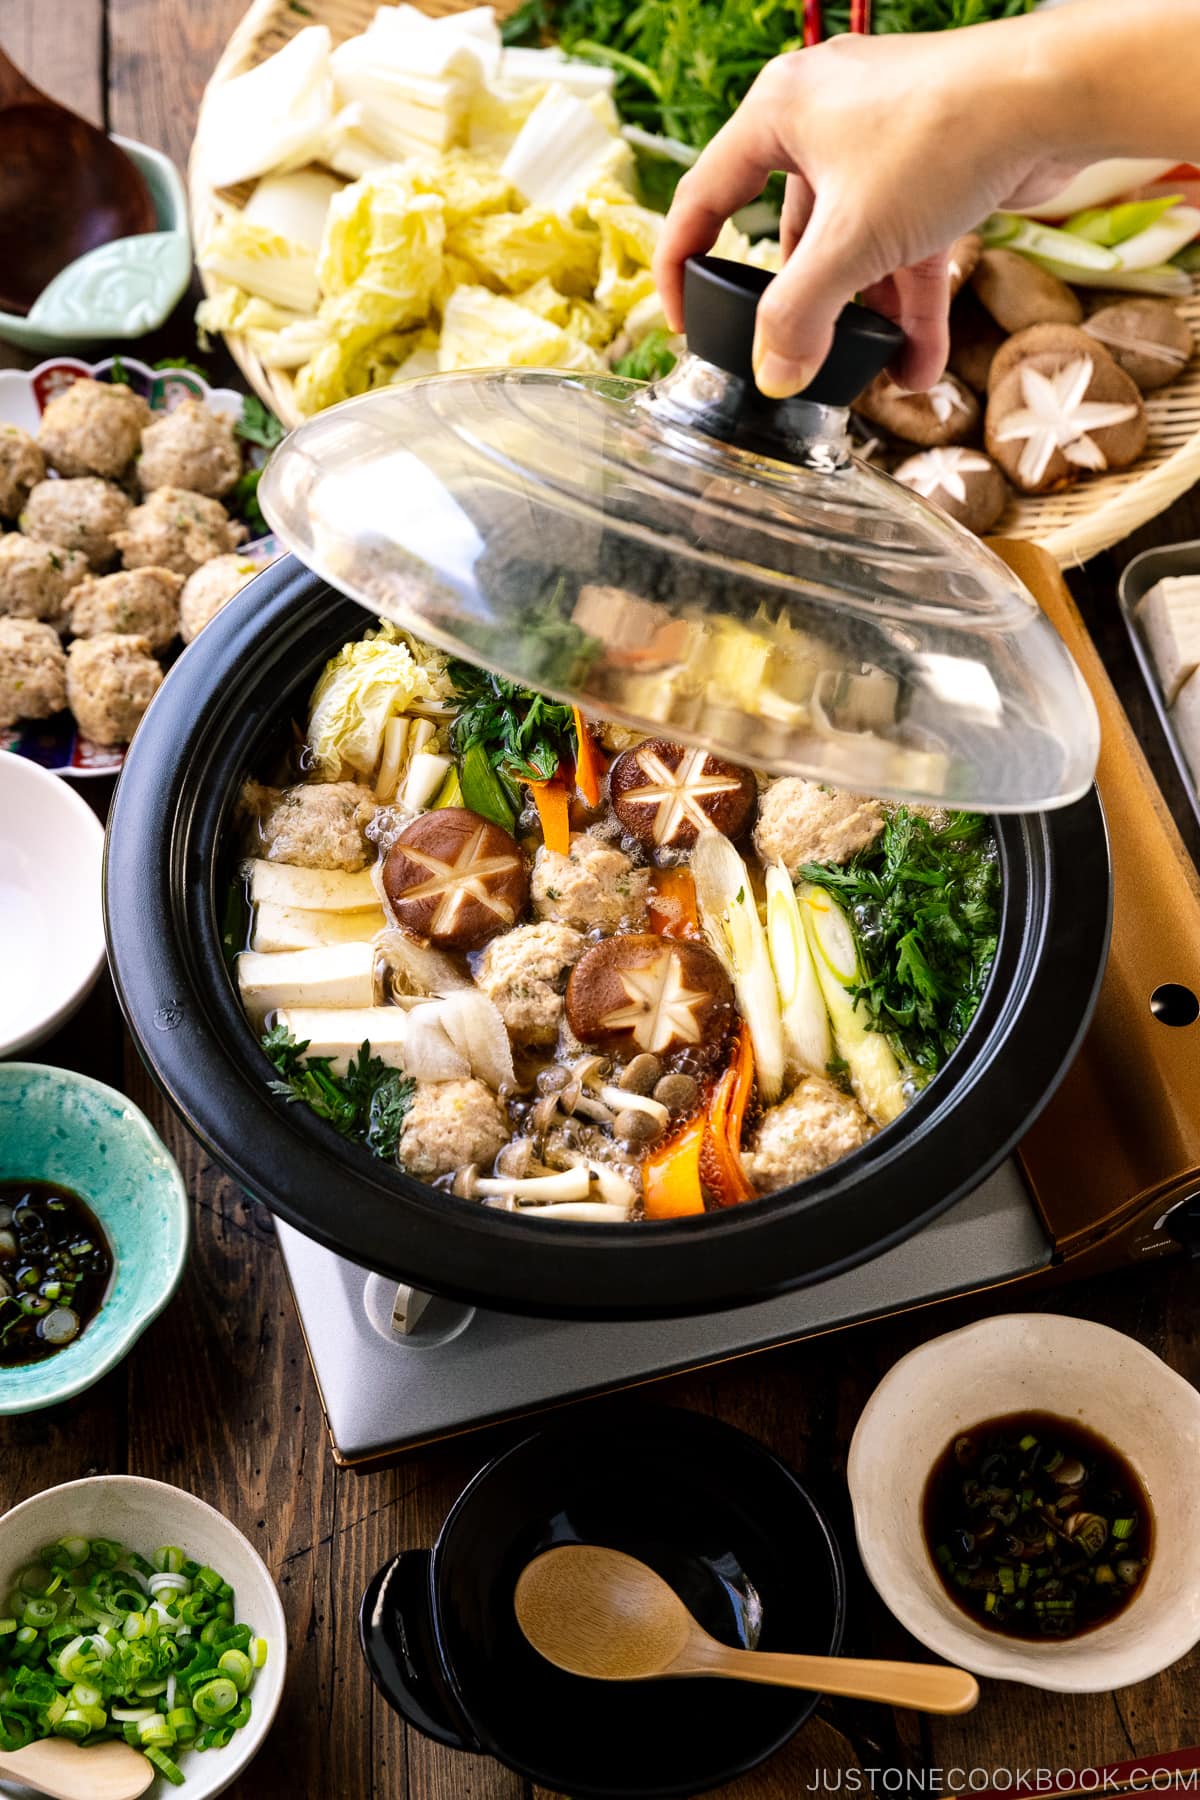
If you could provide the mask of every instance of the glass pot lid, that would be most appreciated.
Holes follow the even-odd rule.
[[[736,761],[891,798],[1008,812],[1042,809],[1075,801],[1092,781],[1100,738],[1094,706],[1070,655],[1021,582],[966,529],[850,453],[847,405],[897,351],[898,328],[861,306],[844,309],[829,358],[803,397],[775,403],[758,394],[749,364],[756,301],[769,276],[745,266],[703,257],[688,263],[685,288],[688,352],[666,378],[649,385],[613,376],[520,369],[444,374],[370,392],[306,421],[277,450],[259,484],[263,509],[277,535],[306,565],[368,608],[460,657],[644,732],[712,748]]]

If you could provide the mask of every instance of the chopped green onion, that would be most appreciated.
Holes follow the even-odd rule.
[[[1136,1527],[1136,1519],[1132,1517],[1124,1517],[1114,1521],[1111,1530],[1112,1537],[1117,1541],[1123,1541],[1132,1536]]]
[[[179,1786],[184,1783],[185,1777],[175,1762],[159,1748],[149,1748],[146,1753],[148,1759],[165,1779],[173,1785]]]

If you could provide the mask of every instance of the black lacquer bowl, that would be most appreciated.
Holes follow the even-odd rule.
[[[113,804],[106,851],[106,912],[110,965],[131,1030],[153,1074],[201,1142],[233,1178],[291,1224],[352,1261],[421,1287],[509,1311],[583,1317],[671,1316],[746,1302],[833,1275],[903,1240],[981,1182],[1030,1125],[1065,1072],[1087,1025],[1103,973],[1110,927],[1111,882],[1105,821],[1096,792],[1058,811],[996,819],[1004,886],[998,951],[992,977],[970,1029],[950,1062],[897,1123],[818,1176],[751,1204],[683,1220],[609,1225],[537,1221],[454,1199],[349,1143],[313,1114],[270,1093],[271,1070],[243,1013],[222,948],[221,922],[237,855],[232,821],[239,788],[304,713],[315,680],[329,654],[364,630],[364,611],[287,556],[236,595],[172,669],[131,746]]]
[[[486,1465],[459,1495],[432,1550],[404,1551],[375,1575],[362,1598],[359,1632],[374,1681],[406,1721],[445,1745],[492,1755],[533,1782],[581,1800],[694,1794],[736,1778],[775,1752],[814,1711],[819,1695],[704,1678],[602,1684],[566,1674],[544,1661],[522,1636],[513,1609],[514,1584],[527,1562],[551,1546],[582,1541],[616,1548],[642,1559],[668,1581],[708,1632],[729,1645],[816,1654],[836,1653],[844,1630],[845,1582],[839,1549],[821,1512],[789,1469],[755,1440],[706,1415],[681,1410],[619,1408],[538,1432]]]

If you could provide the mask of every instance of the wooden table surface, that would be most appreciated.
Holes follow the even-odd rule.
[[[361,1477],[335,1469],[268,1214],[222,1177],[151,1086],[123,1029],[107,979],[68,1028],[34,1054],[44,1061],[75,1066],[125,1089],[152,1119],[181,1165],[194,1201],[195,1243],[179,1296],[122,1367],[80,1400],[0,1427],[0,1510],[54,1483],[102,1472],[129,1471],[181,1485],[209,1500],[248,1533],[279,1580],[288,1617],[290,1668],[281,1714],[266,1747],[230,1797],[243,1800],[535,1800],[522,1781],[491,1762],[457,1755],[406,1729],[372,1689],[354,1637],[357,1599],[369,1575],[399,1548],[429,1544],[461,1484],[512,1428],[412,1455],[389,1471]],[[98,123],[166,150],[183,166],[202,86],[241,10],[241,0],[0,0],[0,44],[33,80]],[[953,1721],[878,1720],[885,1764],[995,1772],[1114,1763],[1200,1742],[1200,1654],[1153,1681],[1104,1697],[1062,1698],[992,1683],[975,1714]],[[841,1510],[845,1448],[864,1399],[895,1358],[933,1332],[995,1307],[960,1303],[662,1384],[658,1399],[713,1412],[765,1440]],[[1200,1381],[1195,1271],[1180,1259],[1080,1284],[1032,1303],[1075,1311],[1136,1335],[1192,1381]],[[1140,533],[1118,556],[1101,558],[1071,580],[1194,856],[1200,841],[1127,650],[1115,606],[1115,578],[1123,559],[1148,546],[1200,535],[1200,495],[1194,495]],[[725,1792],[733,1800],[779,1800],[847,1781],[856,1756],[829,1724],[815,1719],[766,1767]],[[880,1654],[916,1652],[869,1592],[857,1591],[850,1620],[853,1648]],[[195,354],[187,303],[145,355]],[[217,357],[202,358],[222,378],[230,373]]]

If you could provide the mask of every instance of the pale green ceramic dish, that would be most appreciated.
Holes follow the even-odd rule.
[[[113,139],[138,167],[151,189],[159,230],[101,245],[65,267],[43,291],[26,317],[0,311],[0,337],[28,351],[43,352],[130,340],[154,330],[164,322],[185,291],[191,273],[191,248],[185,195],[181,178],[168,158],[148,146],[114,135]]]
[[[65,1183],[87,1200],[107,1234],[115,1256],[114,1276],[99,1312],[74,1342],[43,1362],[16,1368],[0,1367],[0,1414],[24,1413],[61,1402],[85,1390],[119,1362],[172,1297],[185,1264],[189,1240],[189,1203],[180,1171],[142,1113],[118,1091],[82,1075],[37,1063],[0,1062],[0,1181],[24,1177]]]

